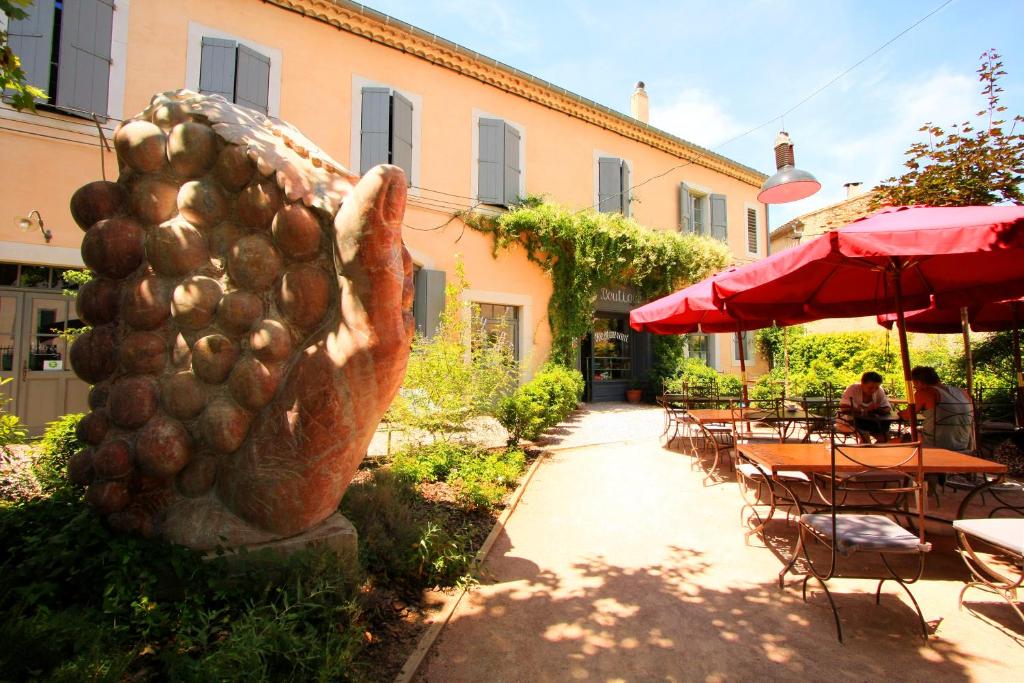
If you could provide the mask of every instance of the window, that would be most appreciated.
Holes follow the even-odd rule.
[[[629,163],[623,159],[608,157],[598,157],[598,211],[609,213],[619,212],[628,217],[630,213],[630,170]]]
[[[45,103],[75,114],[94,113],[104,118],[108,113],[114,4],[112,0],[37,0],[25,9],[29,14],[23,19],[12,19],[7,30],[12,51],[19,56],[28,81],[46,91],[48,97]]]
[[[269,110],[269,93],[271,62],[270,58],[247,46],[233,40],[203,36],[200,68],[199,91],[204,94],[218,94],[230,101],[266,114]]]
[[[744,345],[744,359],[747,364],[756,360],[755,355],[755,332],[743,332],[740,336],[742,337]],[[734,361],[739,362],[739,348],[737,334],[732,334],[732,341]]]
[[[746,217],[747,235],[746,240],[748,253],[755,255],[759,253],[759,241],[758,218],[758,213],[756,209],[748,206],[746,209]]]
[[[479,143],[478,166],[478,199],[481,203],[508,206],[515,203],[520,197],[521,170],[520,149],[521,134],[517,128],[502,120],[482,117],[478,120]]]
[[[400,93],[390,88],[382,87],[362,87],[360,130],[360,173],[364,174],[378,164],[392,164],[404,169],[408,185],[412,183],[413,131],[413,103]]]
[[[12,287],[69,290],[77,290],[79,285],[72,283],[66,283],[63,279],[63,272],[73,269],[67,268],[0,262],[0,286]]]
[[[592,337],[593,381],[628,380],[632,378],[631,337],[627,319],[623,317],[595,317]]]
[[[684,343],[684,355],[688,358],[694,358],[702,361],[711,368],[713,365],[713,342],[714,338],[710,335],[697,333],[699,334],[693,334],[685,335],[683,339]]]
[[[727,220],[726,199],[724,195],[702,192],[684,183],[680,183],[679,190],[679,228],[681,232],[714,237],[722,241],[727,241]]]
[[[445,307],[445,291],[446,275],[444,271],[432,270],[416,266],[414,270],[414,291],[413,312],[417,334],[429,338],[434,336],[440,323],[440,319]]]
[[[505,343],[509,345],[514,358],[518,359],[520,350],[519,331],[519,309],[515,306],[475,302],[473,305],[480,314],[474,318],[474,324],[479,326],[476,331],[483,331],[489,344]]]

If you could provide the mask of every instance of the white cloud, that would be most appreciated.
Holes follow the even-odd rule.
[[[746,127],[734,118],[721,103],[717,101],[706,91],[696,88],[685,88],[664,104],[660,104],[657,92],[651,93],[650,124],[701,146],[712,147],[744,131]]]

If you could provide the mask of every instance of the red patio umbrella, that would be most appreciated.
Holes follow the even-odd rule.
[[[727,332],[736,334],[739,353],[743,399],[747,399],[745,350],[740,333],[772,326],[777,321],[770,319],[764,320],[738,318],[721,309],[715,301],[712,285],[718,279],[736,269],[732,269],[718,274],[683,289],[634,309],[630,313],[630,326],[638,332],[650,332],[658,334],[677,334]],[[785,319],[779,323],[785,325],[807,322],[806,319]]]
[[[1024,294],[1024,206],[991,207],[900,207],[884,210],[814,239],[723,275],[712,284],[716,302],[734,316],[758,319],[783,319],[849,317],[896,312],[907,397],[912,394],[903,310],[926,308],[933,300],[942,307],[970,305]],[[910,422],[916,438],[916,425]]]

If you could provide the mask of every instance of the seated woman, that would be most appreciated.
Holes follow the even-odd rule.
[[[863,374],[860,383],[851,384],[843,393],[838,408],[839,418],[836,423],[837,431],[848,434],[855,434],[860,443],[869,443],[873,436],[876,442],[881,443],[888,441],[890,421],[877,419],[890,415],[892,408],[885,391],[881,387],[884,378],[877,372],[870,371]]]
[[[914,402],[917,414],[922,417],[923,421],[918,431],[923,446],[942,448],[967,453],[974,451],[973,404],[969,396],[961,389],[943,384],[934,368],[925,366],[916,366],[911,371],[911,378],[914,389]],[[909,408],[899,414],[905,419],[909,419]]]

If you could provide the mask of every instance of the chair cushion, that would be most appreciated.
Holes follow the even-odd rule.
[[[764,477],[761,470],[751,463],[740,463],[736,469],[749,479],[763,479]],[[781,480],[809,482],[810,480],[807,474],[799,471],[781,471],[775,476]]]
[[[836,522],[836,537],[833,541],[837,550],[846,556],[858,551],[894,553],[905,553],[928,552],[932,548],[930,543],[921,544],[917,535],[911,533],[887,517],[876,515],[850,514],[838,514]],[[832,521],[830,513],[802,514],[801,522],[827,538],[832,537]]]
[[[994,518],[992,519],[979,519],[955,520],[952,526],[966,534],[977,537],[987,542],[1007,550],[1019,556],[1024,556],[1024,518]]]

